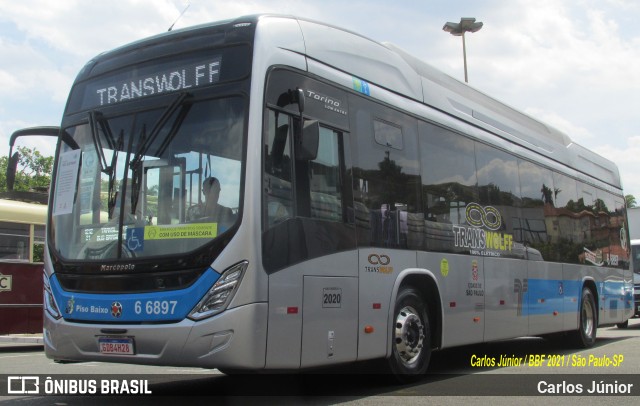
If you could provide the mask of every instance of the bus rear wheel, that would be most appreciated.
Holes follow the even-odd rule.
[[[394,310],[394,323],[391,331],[392,347],[392,353],[388,361],[389,371],[401,382],[412,382],[420,379],[427,369],[429,364],[431,353],[431,335],[427,306],[418,290],[411,287],[401,289],[397,297]]]
[[[596,339],[597,327],[597,309],[593,293],[590,289],[585,287],[582,291],[579,313],[579,322],[577,331],[574,332],[574,341],[577,346],[581,348],[588,348],[594,345]]]

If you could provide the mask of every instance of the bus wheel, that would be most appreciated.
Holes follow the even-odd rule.
[[[625,322],[616,324],[617,328],[622,329],[624,329],[628,328],[629,322],[627,319]]]
[[[596,340],[597,324],[597,308],[593,294],[590,289],[585,287],[582,291],[582,296],[580,304],[580,309],[578,330],[574,334],[574,340],[578,347],[583,348],[587,348],[593,346]]]
[[[392,343],[392,353],[388,361],[388,365],[390,370],[400,382],[410,382],[419,380],[427,370],[431,354],[431,338],[427,307],[420,294],[416,289],[409,287],[401,290],[397,296],[394,313],[394,325],[391,333]]]

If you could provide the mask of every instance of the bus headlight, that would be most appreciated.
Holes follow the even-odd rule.
[[[216,283],[212,287],[203,298],[195,307],[187,317],[193,320],[199,320],[210,317],[221,312],[227,307],[234,295],[240,283],[244,273],[248,265],[248,261],[243,261],[227,269]]]
[[[52,317],[56,319],[60,319],[61,315],[59,311],[50,287],[49,280],[47,276],[43,272],[43,284],[44,298],[43,302],[44,308]]]

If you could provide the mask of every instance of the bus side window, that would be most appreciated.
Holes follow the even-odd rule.
[[[342,146],[342,134],[336,131],[321,127],[320,132],[318,154],[315,160],[311,161],[309,171],[310,175],[309,186],[311,201],[311,206],[310,217],[318,219],[334,221],[342,221],[343,215],[343,204],[341,179],[340,175],[341,171],[340,166],[340,150]]]
[[[528,160],[518,159],[518,166],[522,203],[520,219],[513,219],[514,240],[523,242],[525,246],[525,251],[528,259],[535,260],[556,261],[558,256],[556,243],[552,242],[553,230],[553,221],[548,221],[547,216],[553,215],[556,210],[553,205],[555,187],[553,183],[552,171]]]
[[[356,208],[355,217],[358,245],[414,249],[422,246],[421,238],[416,232],[418,224],[423,222],[420,210],[420,167],[418,159],[417,130],[417,120],[402,113],[355,97],[351,106],[354,155],[354,203]]]
[[[475,145],[472,140],[447,129],[424,122],[420,122],[420,149],[422,162],[421,171],[424,218],[424,225],[421,229],[422,235],[421,247],[428,250],[446,252],[465,252],[464,247],[456,246],[455,237],[452,231],[453,226],[466,227],[466,205],[478,201],[477,178],[475,160]]]

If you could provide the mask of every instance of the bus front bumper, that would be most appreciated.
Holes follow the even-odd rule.
[[[259,369],[264,368],[265,363],[268,303],[254,303],[227,310],[213,317],[196,322],[186,319],[178,323],[168,324],[95,324],[68,322],[63,319],[54,319],[45,311],[43,335],[46,356],[51,359],[73,361],[94,361],[171,366],[182,366],[212,368]],[[125,339],[130,338],[133,346],[134,355],[104,354],[100,352],[99,340],[107,337]]]

